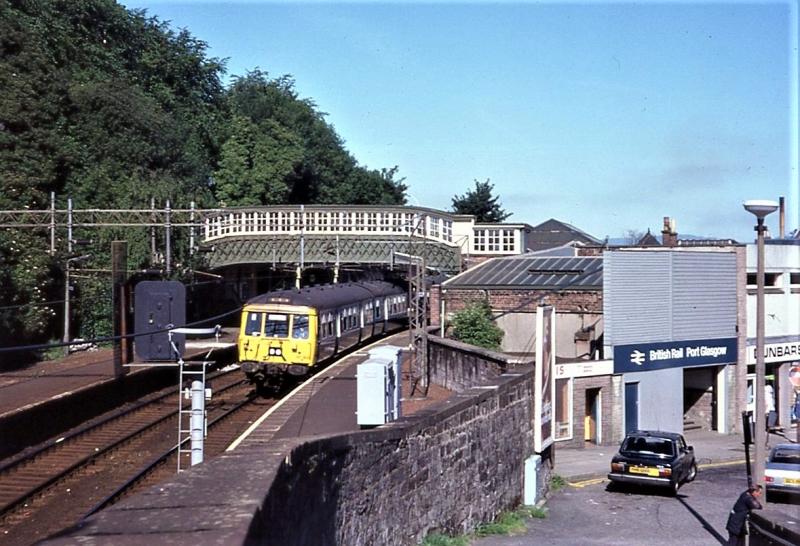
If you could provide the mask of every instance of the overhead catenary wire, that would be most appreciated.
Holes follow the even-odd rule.
[[[159,330],[135,333],[118,336],[110,336],[76,341],[41,344],[21,346],[0,347],[0,353],[5,353],[29,351],[42,350],[69,346],[101,343],[131,339],[142,336],[168,332],[176,327],[173,324],[168,327]],[[216,321],[234,314],[241,312],[242,306],[236,308],[221,314],[196,321],[180,326],[183,327],[191,327]]]
[[[1,306],[0,311],[4,311],[18,309],[28,307],[45,306],[64,303],[65,300],[57,300],[42,302],[32,302],[21,304],[6,306]]]

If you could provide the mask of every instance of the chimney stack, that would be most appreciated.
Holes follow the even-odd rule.
[[[663,217],[662,240],[662,246],[673,247],[677,246],[677,234],[675,228],[675,220],[669,217]]]
[[[785,199],[782,195],[779,199],[779,238],[782,239],[785,237]]]

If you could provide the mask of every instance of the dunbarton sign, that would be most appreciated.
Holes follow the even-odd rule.
[[[737,362],[737,338],[723,338],[721,339],[693,340],[644,344],[622,345],[614,347],[614,373],[629,373],[681,367],[731,364]]]
[[[765,363],[800,361],[800,341],[794,341],[796,342],[764,344],[764,357]],[[756,346],[747,346],[747,364],[756,364]]]

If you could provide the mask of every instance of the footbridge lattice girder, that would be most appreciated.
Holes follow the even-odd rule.
[[[265,236],[231,237],[213,241],[213,251],[208,254],[209,265],[214,268],[244,264],[301,265],[308,266],[341,264],[392,265],[395,253],[411,254],[424,257],[428,267],[446,273],[458,273],[461,268],[461,255],[460,248],[426,240],[406,237],[388,238],[309,236],[302,237],[295,236]]]

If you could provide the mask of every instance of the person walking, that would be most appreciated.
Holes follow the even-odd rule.
[[[745,535],[747,534],[746,521],[751,511],[755,509],[762,509],[763,507],[759,501],[763,490],[761,485],[753,485],[741,494],[734,505],[729,515],[726,526],[729,534],[728,546],[743,546],[745,543]]]

